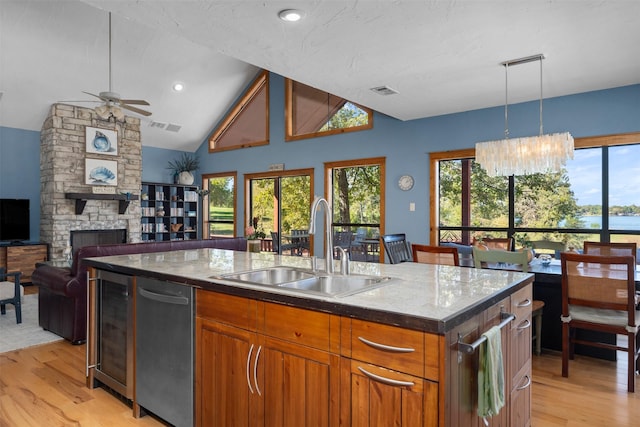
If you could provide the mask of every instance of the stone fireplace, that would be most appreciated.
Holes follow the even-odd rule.
[[[41,148],[40,159],[41,181],[41,204],[40,239],[50,245],[50,260],[64,260],[64,251],[71,239],[71,231],[80,230],[126,230],[126,235],[129,242],[139,242],[141,234],[141,215],[140,204],[137,198],[140,194],[142,174],[142,153],[140,129],[140,122],[138,118],[126,116],[124,122],[99,119],[92,109],[62,104],[53,104],[41,130]],[[76,200],[67,198],[70,193],[94,194],[94,189],[103,190],[106,186],[90,185],[85,183],[85,162],[87,158],[117,161],[117,186],[113,187],[117,197],[128,194],[134,197],[123,212],[119,200],[106,200],[102,194],[96,199],[88,198],[83,206],[82,213],[78,213]],[[117,132],[117,156],[103,154],[86,153],[85,129],[88,126]]]

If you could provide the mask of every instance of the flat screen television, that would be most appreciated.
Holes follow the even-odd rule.
[[[30,239],[30,212],[29,199],[0,199],[0,241],[22,241]]]

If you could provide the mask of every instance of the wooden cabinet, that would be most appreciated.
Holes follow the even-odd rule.
[[[517,317],[510,325],[510,338],[509,369],[508,379],[510,398],[510,426],[528,427],[532,424],[530,419],[531,409],[531,365],[532,343],[532,286],[530,285],[514,293],[511,297],[511,312]]]
[[[22,274],[20,279],[21,283],[26,282],[31,282],[31,277],[36,267],[36,263],[46,261],[48,256],[48,248],[46,244],[23,244],[17,245],[0,246],[0,267],[4,267],[8,271],[20,271]]]
[[[339,382],[339,355],[331,353],[331,326],[338,318],[327,314],[200,290],[197,295],[196,344],[196,403],[197,425],[272,426],[330,426],[338,424]],[[340,328],[334,327],[336,335]]]
[[[373,322],[343,319],[342,347],[342,397],[341,418],[351,426],[390,425],[399,426],[439,426],[438,398],[439,394],[438,374],[439,370],[440,340],[438,336]]]
[[[477,416],[477,379],[479,362],[477,350],[470,355],[459,351],[458,342],[471,343],[477,340],[485,331],[501,322],[503,312],[515,314],[515,319],[502,328],[501,333],[505,382],[505,405],[498,415],[489,419],[489,426],[522,427],[530,427],[531,371],[531,304],[532,286],[528,285],[515,293],[494,305],[481,314],[473,317],[447,333],[447,350],[449,354],[446,374],[448,409],[446,426],[463,426],[477,427],[484,426],[483,420]]]
[[[142,236],[143,241],[185,240],[198,238],[198,205],[199,199],[197,186],[191,186],[142,182],[141,207],[142,214],[141,218]]]

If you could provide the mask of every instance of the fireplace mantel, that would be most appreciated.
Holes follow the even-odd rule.
[[[83,213],[87,200],[117,200],[119,203],[119,214],[125,214],[130,202],[139,199],[139,195],[127,194],[105,194],[83,193],[65,193],[65,199],[75,199],[75,214],[79,215]]]

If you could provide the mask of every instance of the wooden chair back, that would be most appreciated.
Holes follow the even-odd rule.
[[[474,246],[477,244],[482,244],[489,249],[498,249],[508,251],[514,251],[514,239],[510,237],[508,238],[483,238],[474,242]]]
[[[525,251],[486,250],[473,246],[473,256],[475,268],[487,268],[487,264],[492,263],[503,263],[508,265],[506,266],[514,266],[510,269],[526,272],[528,271],[529,254]]]
[[[457,249],[452,247],[431,246],[427,245],[412,244],[412,254],[414,262],[432,264],[437,264],[459,266],[459,257]]]
[[[385,249],[385,253],[388,255],[390,264],[397,264],[403,262],[409,262],[413,261],[410,244],[406,239],[406,235],[404,234],[390,234],[382,236],[383,245]]]
[[[585,241],[583,245],[583,250],[584,254],[591,255],[614,256],[621,256],[630,255],[636,258],[637,245],[635,242],[631,243],[624,242],[614,243],[595,242]]]
[[[561,317],[563,330],[562,335],[562,376],[568,377],[568,360],[573,358],[575,344],[585,345],[614,350],[622,350],[628,352],[628,392],[635,392],[635,373],[639,347],[638,332],[640,321],[636,316],[637,297],[635,291],[635,257],[630,255],[614,256],[570,253],[565,251],[561,255],[562,283],[562,313]],[[573,332],[574,329],[584,329],[627,336],[627,345],[582,339]]]

